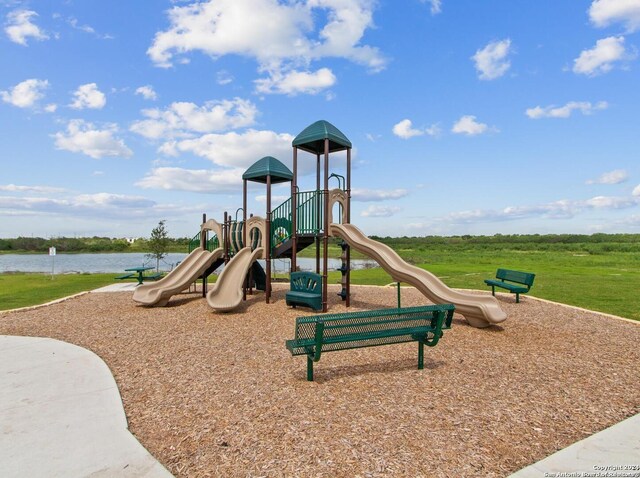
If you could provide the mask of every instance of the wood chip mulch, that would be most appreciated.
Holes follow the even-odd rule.
[[[216,314],[198,293],[176,295],[165,308],[136,307],[129,293],[92,293],[39,309],[0,315],[0,334],[52,337],[90,349],[108,363],[120,389],[131,431],[150,452],[176,476],[210,477],[476,477],[503,477],[581,439],[640,412],[640,325],[522,297],[520,305],[506,294],[498,297],[509,318],[502,324],[485,329],[471,328],[459,315],[436,348],[425,348],[425,370],[417,370],[417,344],[411,343],[324,354],[315,367],[315,382],[306,382],[306,358],[290,356],[283,343],[294,336],[294,317],[313,313],[304,308],[290,309],[283,303],[286,285],[276,284],[271,304],[265,304],[262,292],[250,297],[236,312]],[[352,310],[396,307],[395,287],[352,287]],[[403,306],[426,304],[424,298],[413,288],[402,289]],[[330,288],[330,312],[346,311],[334,288]]]

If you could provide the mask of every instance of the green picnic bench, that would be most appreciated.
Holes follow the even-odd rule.
[[[492,295],[495,295],[495,287],[503,288],[511,292],[516,294],[516,303],[519,303],[519,294],[529,292],[535,278],[535,274],[531,273],[517,271],[498,268],[496,275],[496,279],[488,279],[483,282],[492,287]]]
[[[315,273],[303,271],[291,272],[290,281],[290,289],[285,296],[286,304],[291,306],[302,305],[308,306],[317,311],[322,310],[322,277]]]
[[[424,345],[432,347],[436,345],[443,334],[443,329],[450,329],[455,307],[451,304],[387,309],[301,317],[296,318],[295,339],[286,341],[286,347],[294,356],[307,354],[307,381],[313,381],[313,363],[319,361],[323,352],[343,350],[416,341],[418,342],[418,369],[423,369]]]
[[[144,281],[145,280],[149,280],[154,281],[159,279],[163,277],[163,273],[156,273],[151,275],[143,276]]]
[[[133,278],[137,276],[137,274],[129,273],[128,274],[124,274],[116,277],[113,279],[121,280],[126,279]]]

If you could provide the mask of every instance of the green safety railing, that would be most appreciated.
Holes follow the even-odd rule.
[[[297,234],[318,234],[322,228],[324,217],[324,191],[313,190],[313,191],[297,192]],[[271,241],[272,249],[292,238],[292,199],[290,198],[271,211]]]
[[[216,233],[213,236],[209,238],[206,245],[206,249],[211,252],[216,249],[220,247],[219,241]],[[200,246],[201,236],[200,232],[190,240],[189,245],[189,253],[196,249]]]

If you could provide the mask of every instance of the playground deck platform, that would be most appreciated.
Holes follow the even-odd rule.
[[[525,297],[516,305],[513,296],[497,294],[509,318],[505,323],[482,330],[470,327],[458,316],[438,347],[426,351],[424,370],[415,370],[415,343],[346,352],[348,360],[340,352],[326,356],[313,384],[304,380],[304,362],[291,357],[283,342],[292,336],[295,317],[314,312],[288,309],[284,303],[285,285],[277,284],[269,306],[260,292],[231,314],[215,314],[198,293],[178,295],[164,308],[135,307],[130,293],[88,294],[41,308],[0,315],[0,334],[51,337],[87,348],[102,358],[113,373],[124,403],[130,432],[174,475],[356,476],[506,476],[640,412],[640,386],[637,381],[640,325]],[[353,287],[353,311],[395,306],[396,288]],[[402,289],[403,306],[422,305],[424,300],[414,289]],[[333,285],[329,294],[331,312],[345,311]]]

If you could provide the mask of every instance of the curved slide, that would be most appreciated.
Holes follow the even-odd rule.
[[[412,285],[431,301],[437,304],[448,303],[454,303],[457,312],[463,315],[469,324],[475,327],[482,328],[504,321],[507,317],[506,313],[500,307],[495,297],[491,296],[469,294],[451,289],[433,274],[421,268],[407,264],[395,251],[388,246],[369,238],[356,227],[351,224],[330,224],[330,234],[341,238],[347,242],[351,247],[376,260],[379,264],[394,280],[404,282]]]
[[[253,252],[250,247],[245,247],[238,252],[225,266],[214,285],[212,286],[207,294],[207,302],[214,310],[223,312],[233,310],[239,305],[243,298],[243,284],[250,267],[256,260],[262,256],[263,248],[256,248]]]
[[[160,280],[154,283],[140,284],[135,290],[133,296],[133,300],[141,304],[149,306],[165,306],[169,300],[173,295],[182,291],[203,274],[205,270],[211,266],[215,261],[223,256],[223,249],[219,248],[211,252],[200,247],[193,251],[174,269],[170,273]]]

